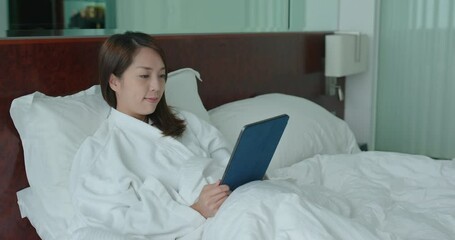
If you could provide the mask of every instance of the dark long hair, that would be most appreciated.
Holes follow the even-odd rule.
[[[110,88],[109,79],[112,74],[120,78],[128,67],[132,64],[134,58],[139,48],[146,47],[152,49],[159,54],[164,64],[166,73],[166,81],[167,79],[167,71],[165,55],[163,50],[150,35],[139,32],[126,32],[122,34],[115,34],[109,37],[102,45],[99,54],[99,77],[102,94],[104,99],[111,107],[116,108],[117,102],[115,92]],[[180,137],[186,128],[184,121],[176,117],[167,104],[165,100],[165,94],[163,93],[162,97],[155,110],[152,114],[148,115],[148,118],[152,120],[155,126],[160,129],[165,136]]]

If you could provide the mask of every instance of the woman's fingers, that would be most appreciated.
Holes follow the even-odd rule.
[[[216,213],[221,205],[226,200],[230,193],[229,187],[226,185],[220,185],[220,181],[215,182],[217,183],[209,184],[205,185],[202,190],[196,203],[191,206],[199,212],[205,217],[213,217]]]

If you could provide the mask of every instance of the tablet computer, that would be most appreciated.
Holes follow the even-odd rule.
[[[231,191],[244,184],[253,181],[263,179],[287,124],[289,117],[286,113],[281,115],[270,118],[246,125],[242,129],[236,143],[231,157],[221,180],[221,184],[225,184],[229,186]]]

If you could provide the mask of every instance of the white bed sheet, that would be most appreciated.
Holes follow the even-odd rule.
[[[17,192],[18,204],[22,218],[28,218],[30,222],[37,232],[41,239],[50,240],[64,239],[68,239],[68,237],[65,230],[67,227],[63,221],[59,221],[59,219],[52,218],[46,211],[41,200],[33,191],[31,187],[27,187]]]
[[[111,240],[134,240],[147,239],[138,237],[136,238],[130,238],[101,229],[92,227],[83,228],[78,231],[71,237],[67,232],[68,227],[64,222],[59,219],[53,218],[46,211],[41,200],[33,191],[32,187],[27,187],[17,192],[18,203],[21,215],[21,217],[28,218],[33,227],[35,228],[39,237],[44,240]]]
[[[431,239],[444,240],[455,239],[455,161],[445,160],[436,161],[422,156],[382,152],[365,152],[357,154],[335,155],[319,155],[291,166],[271,172],[272,181],[256,182],[240,187],[229,197],[215,217],[206,224],[204,239],[343,239]]]
[[[326,239],[410,239],[415,240],[424,239],[451,240],[455,239],[455,160],[435,160],[422,156],[384,152],[363,152],[358,154],[318,155],[289,167],[271,171],[268,176],[274,180],[249,183],[234,191],[215,216],[205,223],[203,239]],[[54,236],[49,234],[48,227],[56,227],[64,231],[65,226],[60,226],[43,212],[38,199],[28,187],[17,194],[22,216],[28,217],[42,239],[69,239],[66,235]],[[75,239],[125,239],[124,237],[94,228],[83,229]]]

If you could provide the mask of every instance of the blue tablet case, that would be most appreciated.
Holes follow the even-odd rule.
[[[286,113],[281,115],[250,124],[244,126],[238,138],[229,162],[223,176],[221,183],[229,186],[231,191],[246,183],[257,180],[262,180],[271,161],[288,121],[289,117]]]

